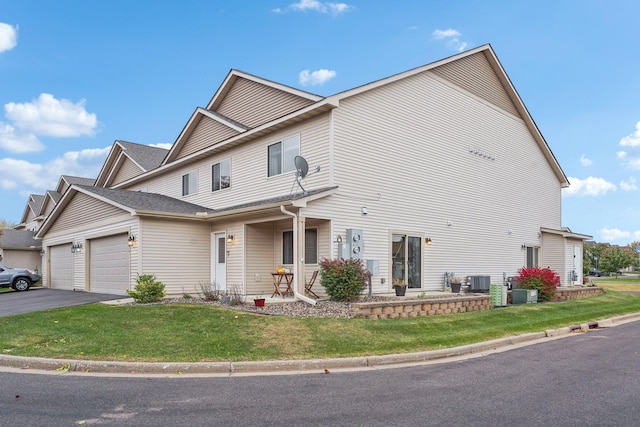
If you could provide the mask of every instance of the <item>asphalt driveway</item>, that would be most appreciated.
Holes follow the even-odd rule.
[[[0,293],[0,316],[4,316],[52,309],[79,305],[83,305],[97,302],[128,298],[125,296],[120,296],[116,295],[54,289],[36,287],[24,292],[16,292],[18,291]]]

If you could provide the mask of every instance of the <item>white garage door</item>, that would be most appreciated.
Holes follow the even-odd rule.
[[[129,252],[127,234],[120,234],[112,236],[99,238],[90,240],[90,292],[120,294],[125,295],[128,288],[129,290]]]
[[[73,290],[73,256],[71,252],[71,243],[50,247],[50,288]]]

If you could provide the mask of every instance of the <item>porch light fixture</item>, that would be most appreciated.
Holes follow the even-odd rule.
[[[427,245],[428,246],[432,244],[432,239],[430,237],[426,237],[425,240],[425,245]]]
[[[43,249],[45,248],[41,249],[40,254],[40,255],[42,258],[45,254],[45,250]]]
[[[136,241],[135,235],[131,234],[129,234],[128,239],[128,245],[129,247],[133,247],[135,245],[135,241]]]
[[[527,248],[526,244],[522,244],[521,246],[521,250],[525,250]]]
[[[231,244],[232,243],[234,242],[234,235],[230,234],[228,235],[227,236],[227,243]]]
[[[82,253],[83,245],[82,243],[73,243],[71,247],[71,253]]]

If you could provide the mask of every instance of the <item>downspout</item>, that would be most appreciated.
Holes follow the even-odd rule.
[[[295,281],[293,288],[294,293],[294,297],[315,306],[316,301],[298,292],[299,271],[298,264],[299,266],[298,247],[298,215],[285,209],[284,205],[281,205],[280,208],[281,212],[292,217],[293,219],[293,242],[294,268],[293,272]]]

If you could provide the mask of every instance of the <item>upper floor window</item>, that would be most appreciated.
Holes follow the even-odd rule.
[[[182,176],[182,195],[185,196],[197,193],[198,182],[198,176],[196,171],[194,171],[189,173]]]
[[[216,191],[230,187],[230,159],[225,159],[220,162],[213,165],[212,168],[212,191]]]
[[[268,176],[272,176],[288,172],[294,171],[295,167],[294,160],[295,156],[299,155],[299,148],[300,136],[296,135],[268,146]]]

